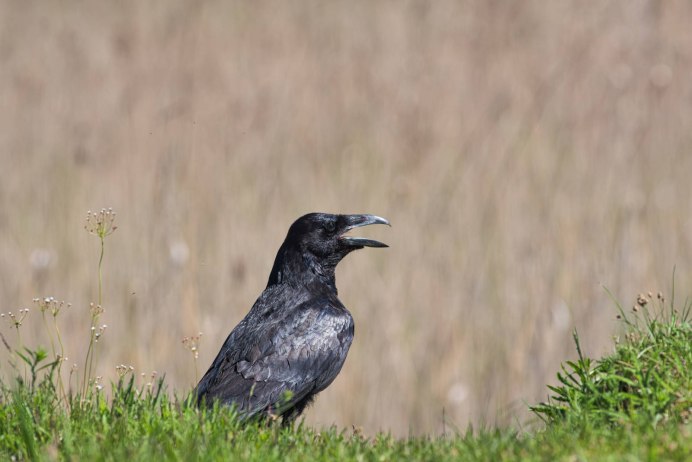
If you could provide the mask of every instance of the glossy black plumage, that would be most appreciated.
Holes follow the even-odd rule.
[[[286,424],[298,417],[315,396],[332,382],[342,368],[353,338],[354,324],[351,315],[338,299],[334,273],[337,263],[351,251],[365,247],[387,247],[375,240],[344,236],[350,229],[371,224],[389,224],[385,219],[371,215],[336,215],[313,213],[299,218],[290,228],[286,238],[278,252],[265,289],[246,316],[231,332],[211,366],[196,388],[198,402],[210,404],[215,400],[234,406],[244,418],[258,415],[281,416]]]

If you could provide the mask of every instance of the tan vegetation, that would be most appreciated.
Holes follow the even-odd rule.
[[[89,341],[89,303],[97,301],[99,241],[83,230],[85,211],[113,207],[119,229],[105,240],[102,322],[109,326],[99,343],[98,374],[117,379],[115,365],[133,365],[136,373],[158,371],[176,391],[188,390],[195,382],[195,363],[181,339],[204,334],[195,344],[200,374],[264,287],[275,254],[291,222],[306,211],[369,212],[389,218],[394,228],[365,231],[392,245],[387,251],[363,251],[347,258],[338,271],[339,294],[356,319],[356,338],[343,372],[308,413],[309,425],[361,425],[368,433],[382,428],[400,434],[441,431],[443,408],[449,425],[523,421],[525,405],[543,398],[561,360],[574,355],[570,331],[576,326],[588,355],[602,354],[615,330],[615,310],[602,285],[630,304],[638,291],[668,289],[675,264],[679,291],[689,293],[692,250],[692,34],[692,3],[684,1],[556,1],[258,2],[188,1],[52,2],[0,0],[0,312],[30,307],[32,298],[51,296],[74,305],[59,315],[65,354],[81,368]],[[22,342],[42,342],[40,316],[32,312],[23,322]],[[4,320],[0,332],[13,341],[15,332]]]

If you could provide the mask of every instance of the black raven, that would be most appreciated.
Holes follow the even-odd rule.
[[[366,247],[387,247],[387,245],[374,240],[344,235],[352,228],[373,224],[390,224],[386,219],[372,215],[336,215],[321,213],[311,213],[301,217],[292,224],[284,241],[278,252],[266,287],[243,320],[232,330],[212,364],[196,387],[197,402],[210,404],[216,400],[235,407],[242,417],[281,417],[284,424],[289,423],[299,416],[316,395],[331,383],[342,368],[354,334],[354,323],[351,315],[337,297],[335,281],[335,268],[342,258],[354,250]]]

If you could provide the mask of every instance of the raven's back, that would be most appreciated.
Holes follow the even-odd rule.
[[[341,370],[353,338],[354,326],[351,315],[334,295],[327,292],[321,292],[316,296],[312,293],[284,286],[272,286],[265,290],[246,317],[229,335],[217,357],[197,387],[198,400],[210,403],[217,399],[224,404],[234,405],[240,414],[248,417],[261,413],[280,415],[290,414],[292,408],[297,407],[299,412],[318,393],[328,386]]]

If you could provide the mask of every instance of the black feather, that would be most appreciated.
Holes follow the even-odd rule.
[[[316,394],[325,389],[336,377],[343,365],[353,338],[354,326],[352,316],[338,299],[334,273],[337,264],[350,252],[365,246],[386,247],[383,243],[367,239],[346,237],[342,234],[353,228],[376,223],[389,224],[385,219],[371,215],[336,215],[313,213],[299,218],[290,228],[287,236],[277,254],[266,288],[243,320],[232,330],[212,364],[196,388],[198,402],[210,404],[217,400],[224,404],[234,405],[242,417],[265,415],[282,416],[284,423],[294,420],[314,398]]]

